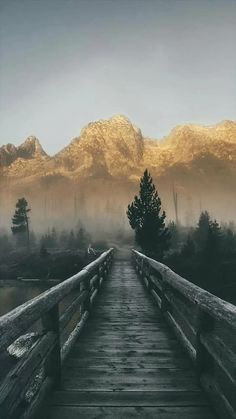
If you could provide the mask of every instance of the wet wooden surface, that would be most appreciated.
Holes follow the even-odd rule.
[[[129,261],[116,260],[108,278],[104,284],[84,331],[71,352],[64,366],[63,372],[62,387],[60,391],[56,391],[47,399],[36,419],[80,419],[125,418],[192,419],[211,419],[216,418],[216,414],[210,408],[196,380],[194,371],[188,358],[166,323],[138,277]]]

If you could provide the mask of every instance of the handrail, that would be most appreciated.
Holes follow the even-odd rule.
[[[78,273],[11,311],[0,318],[0,355],[7,357],[7,348],[33,326],[36,322],[41,321],[42,331],[36,335],[36,341],[6,375],[0,385],[0,417],[5,419],[22,418],[30,418],[47,390],[53,386],[60,387],[61,366],[85,324],[95,298],[103,281],[106,277],[111,266],[113,255],[113,249],[109,249],[94,261],[85,267]],[[74,298],[70,305],[62,309],[59,316],[59,304],[72,293]],[[64,339],[71,320],[77,313],[79,320],[69,335]],[[37,374],[41,376],[41,385],[35,391],[31,390],[35,387],[33,383]]]
[[[211,399],[216,409],[224,419],[236,419],[236,403],[235,399],[236,379],[236,307],[181,277],[165,265],[150,258],[133,249],[133,258],[136,269],[161,310],[164,316],[193,361],[199,381]]]
[[[213,317],[217,320],[223,320],[229,325],[236,330],[236,307],[232,304],[227,302],[205,290],[194,284],[185,279],[173,271],[165,265],[150,258],[135,250],[133,250],[134,253],[150,264],[151,267],[162,275],[162,280],[173,288],[178,291],[204,311]]]

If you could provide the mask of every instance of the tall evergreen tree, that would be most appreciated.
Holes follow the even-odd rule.
[[[198,250],[203,251],[205,248],[206,242],[208,235],[210,227],[211,221],[209,213],[206,211],[202,212],[201,212],[198,223],[197,228],[194,234],[196,243]]]
[[[205,258],[208,263],[218,264],[221,258],[221,252],[222,236],[222,232],[220,227],[217,221],[215,220],[210,222],[210,224],[206,241],[205,250]]]
[[[143,176],[140,181],[140,187],[139,196],[135,196],[133,202],[128,207],[127,214],[131,227],[135,232],[135,238],[137,243],[145,254],[150,257],[161,260],[163,257],[164,251],[169,248],[170,232],[165,226],[166,213],[161,211],[161,201],[151,176],[147,169],[146,169]]]
[[[28,215],[31,210],[32,209],[28,208],[28,203],[25,198],[21,198],[17,200],[15,212],[12,221],[13,226],[11,228],[13,234],[15,235],[19,235],[19,237],[22,237],[25,233],[26,237],[26,240],[28,249],[30,248],[30,244],[29,223],[29,215]]]

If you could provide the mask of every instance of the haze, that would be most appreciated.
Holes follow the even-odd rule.
[[[53,154],[66,145],[71,137],[78,136],[82,127],[92,120],[108,117],[117,113],[125,114],[140,127],[145,135],[156,138],[167,135],[171,128],[178,124],[189,122],[211,125],[225,119],[235,119],[236,99],[236,57],[235,50],[236,28],[236,2],[229,0],[167,1],[130,0],[120,1],[26,0],[0,0],[0,20],[1,30],[0,53],[0,116],[1,120],[0,145],[10,142],[19,144],[30,134],[36,135],[47,152]]]

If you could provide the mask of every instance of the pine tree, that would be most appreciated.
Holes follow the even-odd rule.
[[[203,251],[205,248],[206,242],[208,235],[209,230],[211,221],[209,213],[206,211],[202,212],[201,212],[198,223],[197,228],[195,231],[195,234],[194,234],[197,247],[199,251]]]
[[[13,226],[11,228],[13,234],[16,235],[20,235],[22,238],[22,234],[26,234],[27,246],[29,250],[30,246],[30,242],[29,225],[29,218],[28,214],[31,210],[32,209],[28,208],[28,203],[25,198],[21,198],[17,200],[15,212],[12,221]]]
[[[71,230],[69,235],[68,240],[67,247],[70,249],[76,249],[76,240],[75,235],[73,230]]]
[[[150,257],[161,260],[163,257],[164,251],[169,248],[170,233],[165,226],[165,220],[166,216],[165,211],[161,212],[161,200],[159,196],[150,174],[146,168],[143,176],[140,181],[140,187],[139,196],[135,196],[133,202],[128,207],[127,214],[131,227],[135,232],[135,238],[137,243],[145,254]]]
[[[85,230],[83,227],[80,227],[77,233],[76,238],[76,247],[78,247],[80,249],[86,249],[91,239],[89,235]]]
[[[221,229],[217,221],[215,220],[210,222],[210,224],[206,241],[205,250],[205,255],[204,253],[205,258],[208,263],[218,264],[220,260],[221,256],[222,233]]]
[[[181,250],[181,255],[186,258],[189,258],[194,256],[195,254],[195,245],[193,240],[190,234],[188,234],[187,239],[183,246]]]

